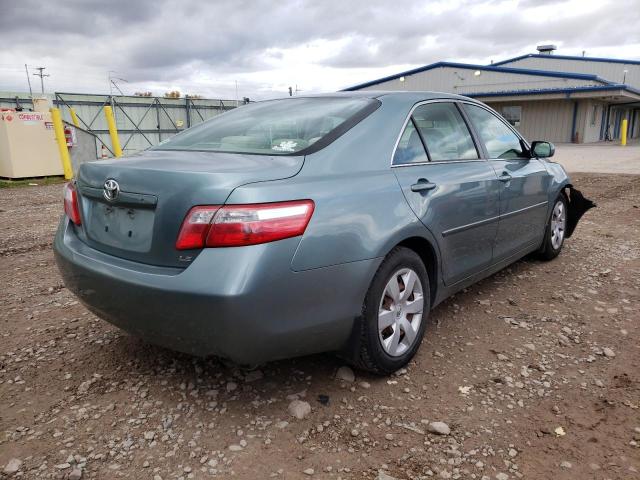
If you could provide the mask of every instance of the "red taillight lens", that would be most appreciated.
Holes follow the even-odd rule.
[[[206,246],[214,247],[237,246],[259,244],[292,237],[302,235],[305,230],[313,212],[314,205],[311,200],[248,205],[235,205],[225,206],[218,211],[214,218],[213,223],[206,240]]]
[[[269,242],[302,235],[308,224],[314,209],[314,203],[310,200],[295,201],[261,204],[239,205],[231,205],[220,207],[195,207],[191,209],[184,221],[176,245],[176,249],[183,249],[209,247],[226,247],[252,245]]]
[[[66,214],[73,223],[77,225],[81,225],[81,220],[79,208],[77,192],[75,186],[71,181],[65,185],[64,190],[64,210]]]
[[[176,243],[176,248],[180,250],[200,248],[204,247],[206,238],[211,226],[211,222],[215,214],[220,207],[218,206],[198,206],[192,208],[188,213],[183,222]]]

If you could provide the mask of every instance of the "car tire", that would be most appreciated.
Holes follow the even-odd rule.
[[[558,256],[562,249],[566,235],[565,236],[567,221],[568,207],[568,203],[564,194],[560,194],[555,201],[545,229],[545,233],[542,245],[536,253],[541,260],[549,261]]]
[[[356,367],[378,374],[390,374],[405,366],[412,358],[420,346],[430,311],[430,287],[428,273],[422,260],[413,250],[403,247],[395,247],[385,258],[375,274],[364,301],[362,314],[358,321],[356,333],[358,337],[352,345],[355,350],[348,355]],[[393,286],[395,281],[397,291]]]

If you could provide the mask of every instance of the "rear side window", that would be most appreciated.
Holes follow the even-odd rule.
[[[428,162],[428,158],[425,151],[422,141],[418,132],[412,119],[410,119],[401,136],[396,149],[393,159],[393,164],[398,165]]]
[[[452,103],[433,103],[422,105],[416,108],[413,114],[413,119],[425,143],[431,161],[464,160],[478,159],[479,157],[471,135],[457,107]]]
[[[314,97],[286,99],[258,102],[237,108],[183,132],[153,148],[159,150],[196,150],[273,155],[307,154],[319,150],[344,133],[377,108],[380,103],[375,99],[360,98]]]
[[[496,159],[513,158],[527,158],[530,156],[525,152],[519,137],[501,120],[496,116],[484,108],[469,104],[465,104],[464,106],[477,130],[480,137],[486,148],[490,158]]]

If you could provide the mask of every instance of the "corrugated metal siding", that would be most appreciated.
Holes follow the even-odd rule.
[[[573,106],[574,102],[570,101],[560,100],[558,101],[551,101],[507,102],[496,104],[487,103],[493,108],[500,113],[503,106],[521,106],[522,110],[521,117],[521,124],[516,128],[528,141],[541,140],[545,140],[553,142],[571,142],[571,130],[573,114]]]
[[[610,63],[599,61],[576,60],[568,59],[556,58],[552,55],[544,58],[538,57],[528,57],[511,62],[502,64],[499,66],[510,68],[522,68],[563,72],[591,74],[596,75],[604,79],[617,83],[623,83],[624,75],[624,70],[627,70],[625,83],[633,87],[640,89],[640,65],[634,64]]]
[[[363,88],[363,90],[389,90],[412,91],[437,91],[461,94],[499,92],[519,90],[533,90],[595,86],[603,85],[601,83],[588,80],[551,77],[522,74],[516,74],[488,71],[480,71],[480,75],[476,76],[473,69],[466,69],[451,67],[441,67],[404,77],[404,81],[396,79]]]

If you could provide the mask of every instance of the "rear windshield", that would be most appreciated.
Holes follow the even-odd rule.
[[[273,100],[255,103],[239,107],[185,131],[154,147],[155,150],[196,150],[277,155],[306,154],[322,148],[346,131],[380,105],[378,101],[366,98],[350,98],[316,97]]]

